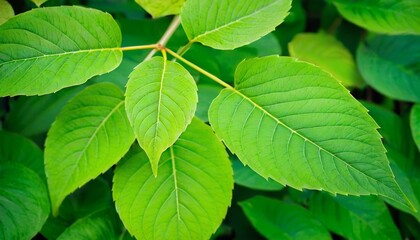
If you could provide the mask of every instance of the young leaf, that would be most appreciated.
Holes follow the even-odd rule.
[[[239,203],[247,217],[258,231],[268,239],[287,239],[306,240],[310,236],[311,239],[316,239],[320,240],[325,239],[331,239],[331,237],[326,229],[312,215],[309,211],[298,205],[285,203],[277,200],[261,196],[257,196],[245,201]]]
[[[370,0],[360,0],[356,1],[350,0],[333,0],[334,3],[338,10],[348,21],[374,32],[394,34],[420,34],[420,29],[420,6],[418,0]]]
[[[134,135],[127,118],[124,107],[124,99],[122,91],[114,85],[109,83],[101,83],[88,87],[73,98],[62,110],[53,124],[48,133],[45,146],[45,166],[53,213],[57,215],[60,204],[67,195],[108,169],[113,165],[118,162],[127,151],[134,140]]]
[[[80,219],[73,224],[62,233],[56,240],[64,240],[87,239],[102,239],[117,240],[117,231],[113,220],[115,217],[109,209],[107,210],[100,211]]]
[[[295,36],[288,46],[290,55],[299,59],[300,60],[309,62],[314,64],[326,71],[330,73],[345,86],[350,87],[359,87],[363,85],[363,81],[358,71],[356,64],[350,51],[339,41],[332,36],[324,33],[302,33]]]
[[[361,43],[357,51],[357,61],[359,69],[366,82],[381,93],[395,99],[416,102],[420,102],[420,70],[419,66],[420,52],[420,36],[410,35],[393,36],[383,35],[377,35],[367,39],[366,43]]]
[[[122,51],[118,48],[121,43],[121,34],[117,25],[110,15],[96,10],[73,6],[42,8],[29,11],[18,15],[0,26],[0,96],[31,95],[40,95],[55,92],[65,87],[82,84],[93,76],[111,71],[120,64],[122,57]]]
[[[230,162],[223,146],[215,136],[210,128],[198,119],[195,118],[173,146],[163,153],[159,165],[159,175],[154,177],[148,163],[148,159],[145,153],[138,148],[132,149],[122,162],[118,164],[114,177],[113,195],[118,213],[129,232],[139,239],[209,239],[212,233],[216,231],[226,213],[232,197],[233,180]]]
[[[420,104],[415,104],[417,105],[414,105],[411,111],[410,118],[410,124],[412,132],[413,138],[415,141],[419,150],[420,150]]]
[[[291,7],[291,0],[261,0],[257,1],[253,0],[187,0],[181,12],[181,17],[182,25],[191,43],[192,42],[198,42],[216,49],[233,49],[250,43],[257,40],[270,32],[285,19]]]
[[[12,6],[5,0],[0,0],[0,25],[7,21],[7,20],[11,18],[15,15]]]
[[[270,56],[268,57],[246,60],[238,66],[235,76],[235,88],[224,89],[213,102],[209,111],[209,120],[216,133],[239,159],[265,178],[270,177],[282,184],[298,189],[311,189],[324,190],[334,193],[358,195],[376,194],[391,198],[411,206],[394,179],[375,122],[367,113],[366,109],[351,96],[348,91],[327,73],[312,65],[287,57]]]
[[[31,169],[38,174],[41,178],[45,180],[44,164],[43,157],[43,153],[41,149],[31,141],[24,137],[17,134],[4,131],[0,131],[0,164],[7,162],[19,163]]]
[[[147,61],[143,62],[131,73],[126,92],[126,109],[128,118],[134,129],[137,140],[148,156],[155,176],[157,175],[158,165],[162,152],[172,145],[186,128],[193,117],[196,109],[197,101],[197,87],[192,77],[187,70],[179,64],[160,57],[155,57]]]
[[[359,197],[349,196],[339,196],[333,197],[323,193],[316,193],[311,198],[309,207],[312,212],[327,228],[335,233],[340,235],[347,239],[373,239],[394,240],[401,239],[400,233],[394,223],[386,205],[378,198],[371,196],[363,196]]]
[[[153,18],[157,18],[169,15],[179,14],[183,5],[185,1],[186,0],[136,0],[137,3],[149,13],[151,14]]]
[[[30,239],[36,235],[41,229],[47,219],[50,212],[50,208],[48,198],[48,193],[44,181],[32,170],[20,164],[14,163],[5,163],[1,162],[0,167],[0,239]]]

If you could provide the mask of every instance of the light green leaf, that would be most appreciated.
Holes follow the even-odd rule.
[[[191,121],[195,113],[197,102],[197,87],[192,77],[186,69],[179,64],[161,57],[155,57],[151,59],[143,62],[131,73],[126,92],[126,109],[128,118],[134,129],[137,140],[148,156],[155,176],[157,175],[158,163],[162,153],[175,142]]]
[[[73,6],[64,6],[36,9],[20,14],[0,26],[0,96],[31,95],[40,95],[55,92],[63,88],[84,83],[93,76],[111,71],[121,63],[122,53],[119,47],[121,43],[121,34],[117,25],[110,15],[97,10]]]
[[[331,231],[342,236],[347,239],[381,239],[394,240],[401,239],[400,233],[394,223],[386,205],[378,198],[371,196],[363,196],[359,197],[351,196],[339,196],[333,197],[324,193],[316,193],[311,198],[309,205],[309,207],[313,214]]]
[[[43,180],[32,170],[20,164],[14,163],[2,163],[0,165],[0,235],[0,239],[30,239],[38,233],[47,219],[50,212],[47,189]]]
[[[146,154],[137,147],[131,150],[122,162],[118,164],[114,177],[113,194],[117,210],[125,226],[131,234],[140,239],[209,239],[212,233],[216,231],[226,213],[232,197],[233,180],[231,166],[223,145],[218,140],[209,127],[199,120],[195,118],[173,146],[163,153],[159,165],[159,175],[155,178],[149,166]]]
[[[29,0],[32,2],[38,7],[39,7],[44,3],[48,1],[49,0]]]
[[[327,73],[312,65],[287,57],[270,56],[243,61],[238,67],[235,76],[235,88],[224,89],[213,102],[209,111],[209,120],[216,133],[239,159],[265,178],[269,177],[284,185],[288,185],[297,189],[312,189],[323,190],[333,193],[357,195],[367,195],[372,194],[381,195],[411,206],[393,177],[375,121],[367,114],[366,109],[351,96],[348,91]]]
[[[410,118],[410,125],[413,137],[413,138],[415,141],[419,150],[420,150],[420,104],[415,104],[417,105],[414,105],[411,111]]]
[[[257,40],[270,32],[285,19],[291,7],[291,0],[262,0],[258,1],[252,0],[239,0],[235,1],[217,0],[188,0],[185,4],[182,10],[181,15],[182,26],[191,42],[198,42],[216,49],[233,49],[248,44]]]
[[[56,240],[64,240],[87,239],[99,239],[118,240],[117,236],[115,223],[113,222],[114,214],[109,210],[103,210],[105,211],[100,211],[93,214],[80,219],[73,224],[62,233]]]
[[[377,35],[367,39],[366,43],[361,43],[357,51],[357,61],[359,69],[366,82],[381,93],[395,99],[409,101],[420,102],[420,36],[410,35],[393,36],[383,35]]]
[[[7,20],[11,18],[15,15],[12,6],[5,0],[0,0],[0,25],[7,21]]]
[[[7,162],[19,163],[31,169],[38,174],[41,178],[45,180],[44,164],[43,157],[43,153],[41,149],[31,141],[24,137],[17,134],[4,131],[0,131],[0,164]]]
[[[299,59],[300,60],[315,64],[324,70],[330,73],[345,86],[350,87],[359,87],[363,85],[363,81],[358,71],[356,64],[350,51],[339,41],[332,36],[325,33],[302,33],[295,36],[288,46],[290,55]]]
[[[247,187],[252,189],[270,191],[277,191],[283,189],[282,185],[276,182],[271,179],[265,179],[259,175],[247,166],[244,166],[238,159],[234,158],[232,161],[232,165],[234,172],[234,180],[236,184]]]
[[[88,87],[77,95],[65,106],[56,119],[48,133],[45,146],[45,166],[52,206],[53,214],[57,215],[59,206],[65,197],[72,192],[100,174],[107,170],[113,165],[118,162],[127,151],[134,140],[134,135],[127,118],[124,107],[124,99],[122,91],[114,85],[109,83],[101,83]]]
[[[185,1],[186,0],[136,0],[137,3],[149,13],[151,14],[153,18],[157,18],[169,15],[172,15],[179,14],[183,5]]]
[[[356,1],[352,0],[333,0],[334,3],[338,10],[348,21],[374,32],[394,34],[420,34],[420,15],[418,14],[420,11],[420,2],[416,0],[360,0]]]
[[[306,240],[310,235],[310,239],[314,239],[318,240],[325,239],[331,239],[331,237],[326,229],[312,215],[309,211],[298,205],[285,203],[281,201],[261,196],[258,196],[239,203],[247,217],[258,231],[268,239],[285,239]]]

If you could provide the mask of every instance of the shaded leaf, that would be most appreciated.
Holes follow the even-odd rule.
[[[49,0],[29,0],[32,2],[38,7],[39,7],[44,3],[48,1]]]
[[[11,18],[15,15],[12,6],[5,0],[0,0],[0,25],[7,21],[7,20]]]
[[[195,114],[197,117],[206,122],[208,122],[208,110],[212,101],[219,93],[223,88],[217,85],[209,84],[199,84],[198,87],[198,99],[197,110]]]
[[[0,226],[0,239],[30,239],[38,233],[47,219],[50,211],[47,189],[43,180],[32,170],[20,164],[12,163],[1,163],[0,166]]]
[[[45,166],[53,212],[57,216],[59,206],[65,197],[76,189],[110,168],[113,165],[119,161],[128,150],[134,140],[134,135],[131,128],[125,113],[123,92],[113,84],[107,83],[101,83],[86,88],[72,99],[63,109],[58,116],[48,133],[45,148]]]
[[[380,92],[385,95],[395,99],[409,101],[420,102],[420,64],[418,60],[420,57],[420,36],[408,35],[395,36],[381,35],[373,36],[367,39],[366,43],[361,43],[357,51],[357,62],[360,72],[367,83]]]
[[[121,34],[117,25],[110,15],[97,10],[73,6],[64,6],[35,9],[18,15],[0,26],[0,96],[31,95],[40,95],[55,92],[63,88],[84,83],[93,76],[111,71],[121,63],[122,53],[119,47],[121,43]]]
[[[363,85],[363,81],[359,73],[352,55],[348,49],[339,41],[332,36],[325,33],[302,33],[295,36],[289,44],[289,52],[292,57],[296,57],[300,60],[309,62],[314,64],[326,71],[330,73],[345,86],[352,87],[360,87]]]
[[[420,11],[420,5],[418,0],[360,0],[356,1],[350,0],[333,0],[334,3],[338,10],[347,20],[367,29],[375,32],[395,34],[402,34],[413,33],[420,34],[420,15],[418,14]]]
[[[386,205],[378,198],[371,196],[363,196],[359,197],[351,196],[338,196],[334,197],[324,193],[316,193],[311,198],[309,206],[310,209],[313,213],[327,228],[335,233],[340,235],[347,239],[384,239],[394,240],[401,239],[400,233],[394,223]]]
[[[278,25],[283,22],[291,7],[291,0],[263,0],[259,1],[249,0],[227,1],[223,0],[192,0],[186,2],[182,10],[181,15],[182,26],[191,42],[198,42],[216,49],[233,49],[253,42],[272,31]]]
[[[171,15],[179,14],[183,5],[185,1],[186,0],[136,0],[137,3],[149,13],[151,14],[153,18],[156,18],[164,16]]]
[[[191,75],[179,64],[161,57],[155,57],[151,59],[143,62],[131,73],[126,92],[126,107],[127,115],[134,129],[137,140],[148,156],[155,176],[157,175],[158,163],[162,153],[175,142],[191,121],[195,113],[197,101],[197,87]]]
[[[420,104],[416,104],[418,105],[414,105],[411,111],[410,118],[410,124],[412,132],[413,139],[414,139],[416,143],[419,150],[420,150]]]
[[[331,237],[326,229],[322,225],[322,224],[315,219],[309,211],[298,205],[285,203],[278,200],[260,196],[258,196],[239,203],[247,217],[258,231],[268,239],[308,239],[308,235],[312,239],[331,239]]]
[[[198,119],[194,119],[175,144],[163,153],[159,165],[159,175],[154,178],[146,154],[137,147],[131,150],[122,162],[118,164],[114,177],[113,194],[117,210],[125,226],[129,232],[139,239],[209,239],[212,233],[216,231],[225,216],[232,197],[233,180],[230,162],[223,146],[214,135],[210,128]]]
[[[404,204],[411,206],[395,181],[385,154],[385,149],[381,142],[381,137],[376,130],[378,127],[374,121],[367,113],[366,109],[351,96],[345,88],[329,75],[315,66],[286,57],[272,56],[247,60],[238,66],[235,76],[235,88],[224,89],[213,102],[209,111],[209,120],[216,133],[225,143],[232,152],[236,154],[241,161],[265,178],[269,177],[284,185],[288,185],[297,189],[314,189],[343,194],[360,195],[376,194],[391,198]]]

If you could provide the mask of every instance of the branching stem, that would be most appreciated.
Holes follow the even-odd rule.
[[[175,16],[170,24],[164,34],[161,38],[157,43],[156,45],[160,46],[160,48],[166,46],[167,43],[174,33],[179,26],[180,24],[180,18],[178,14],[177,16]],[[153,57],[159,49],[155,48],[147,55],[148,56],[144,59],[147,60]]]

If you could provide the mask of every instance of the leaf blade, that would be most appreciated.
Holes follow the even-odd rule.
[[[121,34],[117,25],[110,15],[96,10],[79,7],[52,7],[32,10],[18,15],[0,26],[0,79],[0,96],[31,95],[40,95],[54,92],[66,87],[82,84],[92,77],[111,71],[121,63],[122,53],[119,47],[121,43]],[[73,34],[76,28],[79,34]],[[97,20],[97,24],[92,23]]]
[[[185,1],[186,0],[136,0],[137,3],[149,13],[151,14],[153,18],[157,18],[169,15],[173,15],[181,13],[181,9]]]
[[[417,104],[413,106],[413,107],[410,114],[410,125],[412,133],[413,138],[419,150],[420,150],[420,104]]]

